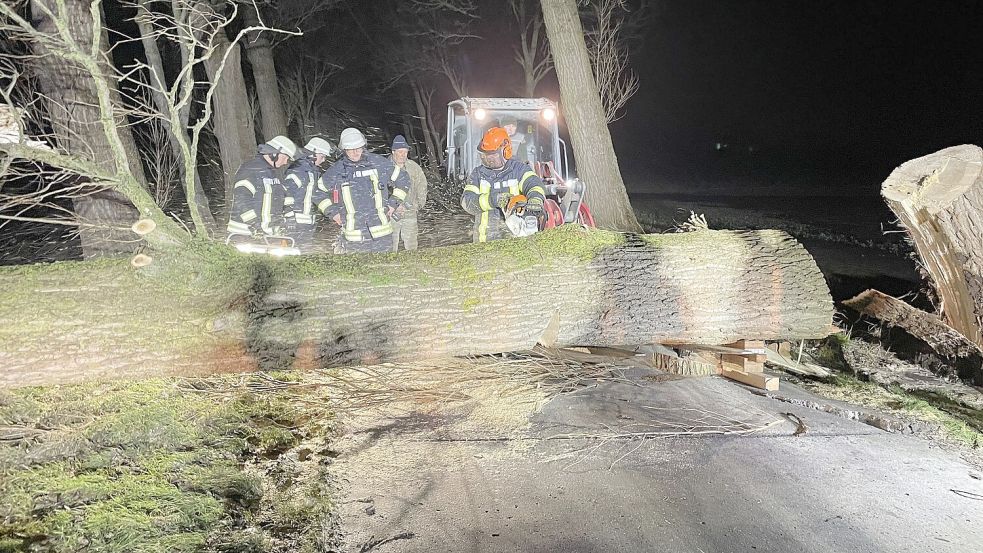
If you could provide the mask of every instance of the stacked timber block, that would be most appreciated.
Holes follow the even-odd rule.
[[[693,366],[709,367],[710,371],[704,371],[699,374],[718,374],[736,381],[766,390],[778,390],[779,378],[764,374],[764,364],[767,358],[764,340],[740,340],[733,343],[720,346],[681,344],[673,346],[681,353],[678,359],[666,359],[663,363],[664,367],[656,366],[670,372],[695,374],[691,371]],[[690,371],[679,370],[684,367]]]
[[[724,353],[720,355],[721,361],[721,374],[725,377],[759,388],[767,390],[778,390],[779,382],[778,377],[764,374],[764,362],[768,359],[764,341],[752,340],[740,340],[724,347],[731,348],[740,352],[734,353]]]

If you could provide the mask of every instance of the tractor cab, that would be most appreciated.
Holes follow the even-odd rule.
[[[474,98],[467,97],[449,102],[447,116],[447,177],[463,182],[480,163],[477,147],[486,131],[493,127],[504,127],[509,131],[512,142],[513,158],[528,164],[543,179],[547,189],[547,200],[539,228],[550,228],[566,223],[579,223],[593,226],[593,220],[584,199],[586,194],[586,185],[577,179],[569,180],[569,168],[566,147],[558,132],[558,109],[554,102],[545,98]],[[508,125],[515,124],[514,132]]]

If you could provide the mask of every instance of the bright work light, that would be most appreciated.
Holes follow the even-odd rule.
[[[480,108],[475,110],[474,115],[477,120],[484,120],[486,116],[486,111]]]
[[[551,108],[547,108],[542,111],[542,116],[544,120],[548,121],[552,121],[555,117],[555,111]]]

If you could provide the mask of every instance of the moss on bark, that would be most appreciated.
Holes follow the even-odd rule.
[[[0,269],[0,285],[8,292],[0,297],[0,363],[8,369],[0,378],[0,386],[73,382],[85,379],[287,369],[404,359],[422,355],[469,355],[531,348],[548,328],[562,345],[618,345],[658,341],[722,343],[750,336],[767,340],[825,336],[833,308],[823,277],[807,252],[788,235],[773,231],[739,233],[720,231],[648,236],[582,229],[570,226],[519,239],[394,254],[323,255],[283,258],[243,255],[226,246],[196,240],[182,250],[157,253],[151,265],[136,269],[120,259]]]

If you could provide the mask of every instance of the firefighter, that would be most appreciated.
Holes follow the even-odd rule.
[[[397,253],[401,239],[405,250],[416,250],[418,246],[418,210],[426,204],[428,182],[422,169],[414,160],[407,159],[410,147],[402,135],[397,135],[392,144],[392,160],[396,167],[393,176],[394,180],[400,172],[408,173],[411,182],[409,192],[404,204],[397,209],[397,218],[393,224],[393,236],[392,251]]]
[[[462,195],[461,204],[465,211],[474,216],[473,242],[484,242],[509,237],[511,233],[506,224],[504,211],[511,197],[521,195],[526,197],[526,211],[536,214],[542,211],[545,200],[545,190],[543,182],[529,166],[513,159],[511,142],[505,129],[495,126],[485,133],[478,148],[482,164],[473,170]]]
[[[303,252],[309,251],[313,246],[313,240],[316,224],[316,213],[317,205],[327,198],[327,191],[320,179],[323,170],[322,166],[333,149],[330,143],[322,138],[314,137],[304,146],[302,156],[287,168],[284,185],[286,192],[284,204],[287,232],[295,241],[295,246]]]
[[[231,241],[240,242],[256,237],[281,235],[284,229],[284,189],[276,171],[299,157],[299,149],[291,140],[283,136],[276,136],[267,142],[259,145],[256,157],[242,164],[235,175],[230,219],[227,226]]]
[[[532,143],[527,134],[518,131],[518,120],[515,116],[506,115],[499,120],[500,126],[505,129],[511,142],[513,153],[517,160],[528,164],[534,160],[534,149]]]
[[[406,171],[397,171],[393,162],[382,156],[365,151],[366,139],[361,132],[353,128],[346,128],[341,134],[339,146],[346,154],[325,171],[321,178],[325,190],[329,195],[321,204],[323,213],[342,228],[337,247],[337,253],[370,252],[389,252],[392,247],[392,218],[396,210],[406,200],[410,186],[410,179]]]

